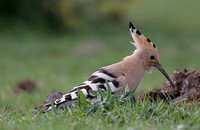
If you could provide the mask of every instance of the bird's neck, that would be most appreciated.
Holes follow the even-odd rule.
[[[126,78],[126,83],[128,84],[130,91],[133,91],[134,92],[138,86],[144,74],[146,69],[142,59],[141,58],[139,52],[135,51],[132,55],[125,57],[121,63],[121,65],[123,68],[124,73]]]

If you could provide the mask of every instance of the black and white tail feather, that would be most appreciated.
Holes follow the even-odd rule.
[[[112,94],[113,94],[119,90],[122,86],[121,87],[118,81],[117,82],[117,77],[114,75],[105,70],[105,69],[102,68],[92,74],[86,81],[79,85],[75,87],[67,93],[62,96],[61,98],[56,100],[53,104],[53,106],[57,108],[58,107],[62,107],[67,105],[70,103],[77,101],[78,97],[78,89],[82,91],[88,101],[95,102],[96,98],[96,96],[91,94],[89,91],[91,90],[95,91],[102,90],[107,91],[107,84],[108,83],[111,89]],[[51,110],[52,108],[51,104],[49,103],[50,104],[46,104],[47,111]],[[105,82],[107,81],[107,83]]]

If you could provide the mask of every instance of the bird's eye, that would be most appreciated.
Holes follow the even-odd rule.
[[[150,57],[151,60],[154,60],[155,58],[152,54]]]

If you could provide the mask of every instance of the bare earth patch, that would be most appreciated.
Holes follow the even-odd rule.
[[[138,100],[142,100],[145,98],[149,99],[151,101],[159,99],[165,100],[169,99],[169,97],[173,100],[173,104],[176,105],[181,105],[179,104],[183,101],[187,104],[192,104],[198,101],[199,106],[200,104],[200,100],[199,102],[200,96],[200,72],[195,71],[197,70],[192,70],[190,71],[185,69],[184,71],[175,70],[172,75],[171,78],[175,85],[175,87],[172,87],[171,84],[167,81],[158,89],[154,89],[145,93],[140,93],[138,97]]]

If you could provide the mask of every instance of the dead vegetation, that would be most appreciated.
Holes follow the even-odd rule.
[[[199,106],[200,104],[200,100],[199,102],[200,96],[200,72],[195,71],[197,70],[192,70],[190,71],[185,69],[184,71],[175,70],[172,75],[171,78],[175,85],[175,87],[172,87],[170,83],[167,81],[158,89],[154,89],[145,93],[140,93],[138,97],[138,100],[142,100],[145,98],[146,98],[151,101],[159,99],[166,100],[170,99],[169,98],[173,100],[173,104],[176,105],[181,105],[179,104],[183,101],[187,104],[192,104],[198,102]]]

